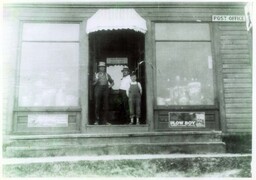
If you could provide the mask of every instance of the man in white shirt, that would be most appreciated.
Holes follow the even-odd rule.
[[[122,77],[119,90],[120,99],[121,97],[121,102],[122,102],[120,107],[121,109],[121,116],[125,124],[129,123],[130,121],[129,112],[128,95],[127,93],[130,86],[131,80],[131,78],[129,74],[130,73],[129,70],[128,66],[124,66],[122,71],[123,75],[123,79]]]

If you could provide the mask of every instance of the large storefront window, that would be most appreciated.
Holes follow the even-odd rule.
[[[21,58],[20,66],[19,87],[19,94],[18,105],[22,107],[27,107],[66,106],[79,106],[79,28],[79,24],[56,24],[42,23],[44,24],[36,23],[23,23]]]
[[[213,70],[211,47],[209,25],[204,23],[200,24],[186,23],[156,23],[155,29],[156,35],[156,49],[157,97],[157,105],[214,105]]]

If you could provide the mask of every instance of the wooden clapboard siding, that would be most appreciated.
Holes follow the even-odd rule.
[[[223,84],[224,90],[224,94],[226,117],[226,122],[227,132],[233,133],[244,132],[251,132],[252,128],[252,69],[250,57],[249,46],[249,35],[246,29],[245,23],[219,23],[220,37],[220,55],[222,62]]]

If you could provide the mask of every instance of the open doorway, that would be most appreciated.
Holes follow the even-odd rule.
[[[143,33],[138,32],[131,30],[115,30],[111,31],[100,31],[94,32],[89,34],[89,124],[93,123],[95,118],[94,115],[94,101],[93,88],[92,82],[94,73],[97,72],[97,64],[101,61],[106,61],[107,71],[115,81],[115,85],[111,90],[109,96],[109,107],[108,120],[111,124],[116,125],[120,124],[125,124],[125,120],[120,116],[120,105],[121,101],[119,95],[119,81],[121,80],[122,76],[121,70],[124,65],[127,65],[131,71],[135,71],[138,80],[141,84],[143,90],[141,102],[141,118],[140,123],[145,125],[146,121],[146,106],[145,73],[145,64],[140,62],[144,61],[144,46],[145,38]]]

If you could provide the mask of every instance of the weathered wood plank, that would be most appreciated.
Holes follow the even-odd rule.
[[[50,132],[64,132],[62,133],[72,132],[76,130],[77,130],[77,126],[76,123],[72,123],[67,126],[69,127],[45,127],[29,128],[28,129],[27,124],[18,124],[17,128],[17,132],[26,132],[33,133],[31,132],[39,134],[43,132],[49,133]]]
[[[239,92],[241,93],[225,93],[224,97],[225,95],[225,98],[232,98],[241,97],[239,98],[243,97],[247,98],[245,97],[250,98],[252,97],[252,94],[250,93],[243,93]]]
[[[245,129],[239,128],[241,129],[236,129],[228,128],[228,132],[233,133],[249,133],[247,132],[251,133],[252,131],[252,129],[251,128],[247,129]]]
[[[227,88],[224,89],[225,93],[236,93],[240,94],[241,92],[244,93],[252,94],[252,88],[229,88],[231,87]],[[252,97],[251,95],[250,99]]]
[[[239,31],[233,30],[235,31],[221,31],[221,36],[230,35],[235,35],[239,36],[242,35],[246,36],[249,34],[245,31]]]
[[[237,103],[252,103],[252,99],[250,98],[233,98],[231,99],[226,99],[226,101],[224,101],[228,104]]]
[[[238,98],[236,99],[243,98],[252,98],[252,88],[240,88],[242,87],[235,88],[231,87],[233,88],[228,87],[230,88],[225,88],[224,90],[226,99],[227,98]]]
[[[242,50],[248,49],[248,45],[242,45],[244,44],[238,45],[231,45],[221,44],[221,48],[223,49],[230,50],[239,50],[244,49]]]
[[[232,26],[226,26],[220,25],[219,28],[220,30],[225,31],[239,31],[243,30],[246,31],[246,26],[244,24],[240,25],[241,24],[234,26],[236,27]]]
[[[252,108],[246,108],[240,109],[232,108],[228,108],[230,109],[226,109],[226,113],[229,114],[243,114],[252,113]]]
[[[227,72],[229,73],[225,72],[223,75],[224,78],[251,78],[251,73],[239,73],[235,74],[231,72]]]
[[[242,58],[249,59],[249,57],[250,59],[249,54],[223,54],[222,53],[221,58],[229,59],[240,58],[238,59]],[[235,51],[234,49],[233,51]]]
[[[229,79],[224,78],[223,81],[224,79],[224,83],[252,83],[252,79],[250,78],[227,78]]]
[[[226,114],[227,120],[228,118],[231,119],[252,119],[252,114],[248,114],[250,113],[246,114]]]
[[[26,116],[19,116],[17,119],[17,123],[27,123],[28,117]]]
[[[235,75],[239,75],[235,73],[251,74],[251,69],[223,69],[223,73],[234,73]]]
[[[237,40],[225,39],[227,40],[223,40],[219,43],[224,44],[232,44],[230,45],[235,44],[239,45],[242,44],[248,45],[248,43],[249,45],[248,40],[244,39],[246,40]]]
[[[247,49],[240,49],[233,51],[235,50],[229,49],[223,49],[219,52],[222,54],[249,54],[249,50]]]
[[[251,63],[250,59],[241,58],[231,59],[226,58],[222,58],[222,62],[226,64],[228,63],[232,63],[236,64],[238,63],[241,64],[239,63],[247,64],[251,64]]]
[[[227,127],[230,129],[240,129],[238,130],[243,129],[251,129],[252,128],[252,124],[251,123],[247,123],[243,122],[245,120],[241,119],[241,123],[231,123],[233,124],[229,123],[228,122]]]
[[[249,87],[247,88],[252,88],[252,84],[250,83],[241,83],[243,84],[239,83],[225,83],[224,86],[224,88],[240,88],[247,87],[245,88]],[[241,93],[243,93],[242,91]]]
[[[247,40],[248,38],[248,36],[246,35],[241,35],[237,36],[233,35],[226,35],[224,36],[220,36],[220,39],[223,40]]]
[[[251,69],[251,66],[247,64],[243,64],[241,63],[239,64],[223,64],[223,68],[229,69],[233,69],[231,68],[236,69]]]
[[[234,103],[230,104],[226,104],[226,106],[225,104],[226,108],[251,108],[252,107],[252,103]]]

